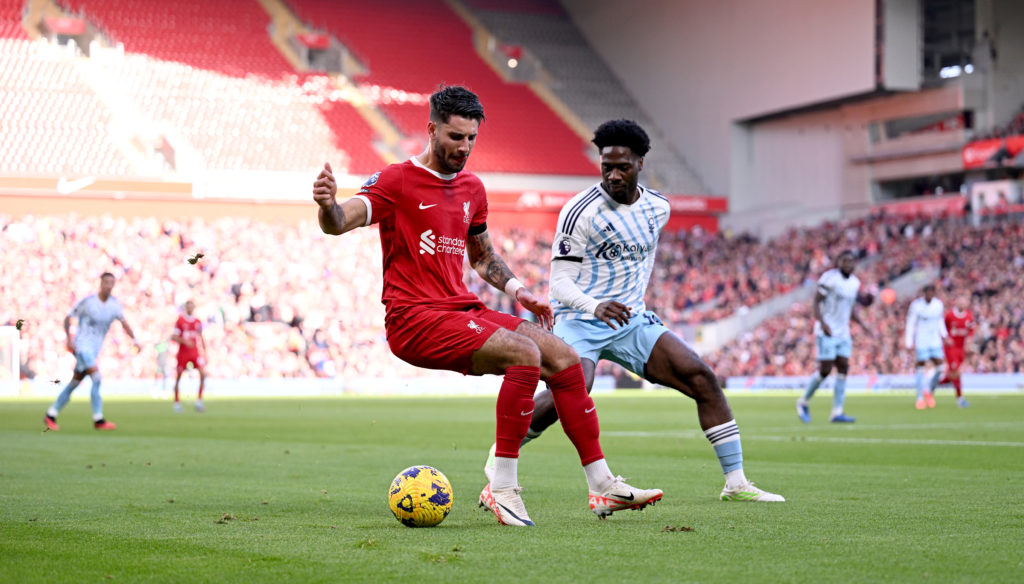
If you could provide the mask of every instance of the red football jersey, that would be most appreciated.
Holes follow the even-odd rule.
[[[948,310],[945,315],[945,324],[954,347],[960,348],[964,348],[966,340],[973,334],[975,326],[975,321],[970,309],[958,314],[956,310]]]
[[[446,175],[428,169],[414,158],[405,162],[390,165],[370,178],[357,194],[367,205],[367,224],[378,224],[383,255],[383,282],[382,301],[388,312],[396,308],[413,305],[429,305],[441,308],[454,308],[482,304],[478,297],[469,291],[463,280],[463,269],[466,241],[470,228],[480,228],[485,222],[488,210],[485,189],[479,178],[467,171]]]
[[[192,316],[181,314],[176,321],[174,329],[175,334],[193,342],[193,346],[188,346],[184,344],[179,344],[178,353],[193,354],[198,354],[199,350],[199,339],[202,329],[202,324],[200,320]]]

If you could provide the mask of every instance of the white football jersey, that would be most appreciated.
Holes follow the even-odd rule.
[[[943,302],[934,296],[930,303],[921,297],[914,300],[909,307],[905,340],[906,344],[921,349],[942,347],[942,341],[947,335],[944,319],[945,312]]]
[[[100,300],[97,294],[92,294],[78,301],[70,311],[69,316],[78,319],[74,343],[76,349],[99,349],[112,323],[116,320],[124,320],[123,306],[115,297],[109,296],[105,302]]]
[[[552,251],[552,261],[581,261],[581,269],[575,283],[583,291],[600,302],[614,300],[629,306],[634,315],[645,310],[645,294],[653,267],[657,244],[662,230],[668,222],[670,205],[666,197],[639,184],[640,196],[632,205],[619,204],[598,183],[576,195],[565,204],[560,213]],[[551,298],[555,319],[597,319],[594,315],[563,304]]]
[[[830,327],[832,338],[843,338],[851,336],[850,321],[853,309],[861,283],[857,276],[852,274],[845,278],[839,269],[833,268],[822,274],[817,283],[817,291],[824,296],[821,308],[822,319]],[[822,334],[821,323],[816,320],[814,324],[815,335]]]

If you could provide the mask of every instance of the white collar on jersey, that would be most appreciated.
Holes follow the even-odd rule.
[[[420,162],[416,156],[414,156],[409,159],[414,165],[425,170],[440,179],[445,180],[453,180],[457,175],[457,173],[452,173],[448,174],[440,173],[436,171],[429,168]]]

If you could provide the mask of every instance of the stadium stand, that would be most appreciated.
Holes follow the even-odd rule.
[[[653,148],[646,158],[648,179],[653,186],[670,193],[709,193],[697,174],[657,131],[658,126],[644,114],[624,86],[592,49],[560,5],[555,0],[519,0],[511,2],[497,2],[490,0],[462,0],[485,27],[506,45],[524,48],[538,58],[549,77],[544,83],[579,119],[583,127],[580,131],[586,135],[606,120],[622,118],[634,119],[652,134]]]
[[[105,32],[111,40],[123,43],[127,55],[122,62],[108,65],[121,88],[157,125],[167,125],[180,131],[199,152],[209,168],[231,170],[313,170],[327,160],[338,161],[336,168],[363,174],[378,170],[384,161],[373,150],[374,132],[348,103],[324,98],[326,80],[314,75],[299,75],[272,44],[266,31],[270,16],[253,0],[206,2],[198,0],[157,4],[140,0],[72,0],[66,3],[70,12],[83,15]]]
[[[480,134],[482,147],[473,156],[468,168],[476,172],[579,175],[593,174],[596,165],[584,153],[589,151],[587,144],[525,86],[506,83],[476,54],[472,30],[441,0],[406,0],[384,3],[372,3],[330,0],[292,0],[288,3],[309,26],[328,31],[365,60],[369,73],[358,82],[362,85],[396,89],[417,95],[431,94],[440,82],[466,85],[480,96],[488,117]],[[405,136],[422,140],[426,122],[423,103],[382,102],[378,104]]]
[[[1024,311],[1018,302],[1024,292],[1024,230],[1020,223],[993,223],[974,228],[964,221],[925,221],[905,239],[886,246],[887,252],[907,253],[904,248],[917,248],[909,254],[921,255],[916,262],[929,262],[942,268],[937,295],[948,307],[958,295],[971,296],[971,308],[978,322],[977,332],[969,350],[965,371],[981,372],[1024,372]],[[809,303],[794,305],[788,313],[769,320],[723,349],[706,357],[720,375],[739,376],[783,375],[810,375],[816,367],[813,344],[813,322]],[[858,312],[871,329],[877,332],[877,339],[870,339],[854,324],[854,352],[851,359],[851,371],[858,374],[904,372],[913,371],[913,354],[903,347],[903,331],[910,298],[889,305],[879,302]]]
[[[130,173],[131,169],[128,159],[118,150],[110,135],[113,118],[110,112],[81,76],[74,65],[59,55],[59,51],[30,41],[20,23],[20,10],[11,23],[12,12],[8,8],[0,36],[0,92],[4,93],[0,105],[0,117],[4,124],[4,131],[0,133],[0,171],[18,175],[39,174],[59,176],[66,175],[114,176]]]
[[[0,243],[8,257],[21,259],[0,265],[0,296],[11,301],[0,309],[0,324],[26,319],[26,370],[57,379],[71,370],[70,355],[63,350],[62,317],[78,297],[95,292],[99,273],[109,268],[121,277],[114,293],[125,304],[128,318],[148,347],[141,356],[133,356],[128,338],[114,330],[103,352],[108,376],[153,378],[157,373],[152,344],[167,337],[178,307],[188,298],[197,300],[197,314],[206,322],[210,376],[223,378],[315,376],[305,356],[318,328],[326,338],[338,376],[430,376],[392,357],[383,338],[379,247],[374,229],[358,230],[342,241],[322,235],[314,224],[285,225],[240,218],[171,220],[55,215],[15,219],[0,216]],[[887,234],[878,240],[888,258],[857,270],[866,287],[888,281],[906,266],[936,265],[943,268],[940,296],[947,303],[958,294],[971,293],[979,325],[977,348],[968,362],[971,371],[1024,371],[1024,310],[1018,305],[1024,289],[1024,230],[1019,223],[993,221],[975,228],[958,219],[900,219],[884,217],[865,221],[861,231]],[[809,304],[800,304],[707,357],[720,375],[805,374],[814,365]],[[909,371],[910,353],[900,347],[906,302],[889,305],[877,301],[861,314],[880,333],[877,344],[857,332],[853,369],[863,373]],[[516,230],[493,235],[495,243],[523,282],[542,293],[546,288],[551,234]],[[716,238],[707,238],[706,246],[717,251],[698,253],[706,272],[736,273],[748,254],[759,257],[777,244],[746,239],[735,256]],[[467,285],[493,307],[514,313],[518,307],[467,270]],[[658,265],[665,269],[698,248],[681,236],[663,241]],[[689,278],[693,270],[684,263],[679,272],[655,276],[648,305],[665,315],[659,283]],[[823,255],[801,260],[812,266],[802,278],[812,282],[828,265]],[[207,256],[195,267],[184,261],[194,250],[204,250]],[[600,373],[617,373],[610,367],[602,367]]]

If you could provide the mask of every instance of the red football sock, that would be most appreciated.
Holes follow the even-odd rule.
[[[599,424],[595,404],[586,391],[584,373],[579,363],[551,376],[547,381],[561,423],[565,432],[576,448],[584,466],[604,458],[599,441]]]
[[[958,377],[952,380],[953,387],[954,386],[957,398],[962,397],[962,392],[961,379],[962,378]]]
[[[540,367],[513,366],[506,369],[504,380],[500,388],[496,404],[497,422],[495,455],[499,457],[517,458],[522,440],[528,431],[534,407],[533,397],[540,380]]]

